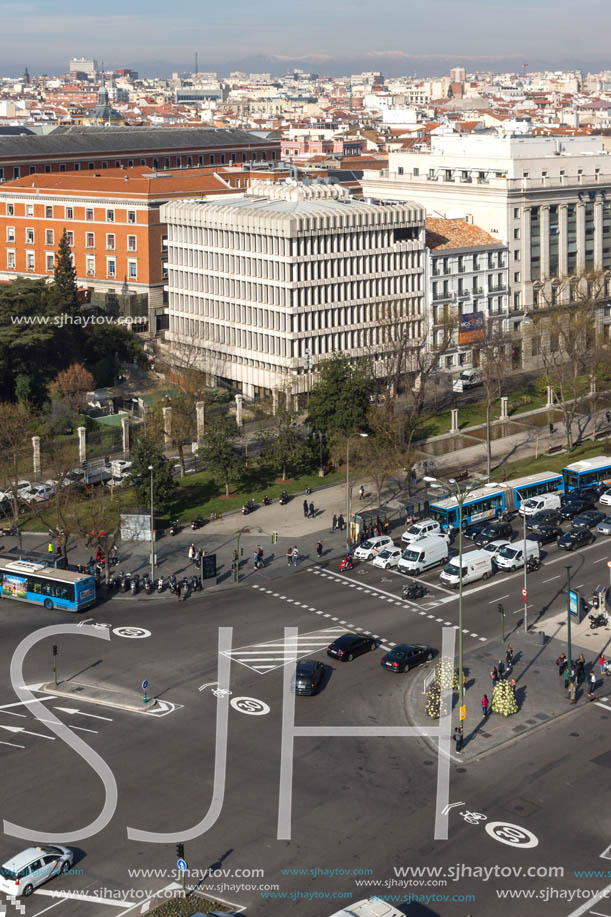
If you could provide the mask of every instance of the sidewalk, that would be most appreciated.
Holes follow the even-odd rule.
[[[506,743],[525,735],[557,718],[569,715],[589,704],[587,687],[585,683],[578,689],[576,706],[570,704],[564,685],[564,678],[559,677],[555,661],[561,652],[566,651],[566,643],[557,639],[514,631],[502,645],[499,641],[492,641],[464,655],[464,670],[467,677],[467,687],[463,697],[467,715],[464,724],[464,746],[461,755],[456,754],[452,743],[452,760],[466,762],[474,760],[497,750]],[[519,708],[518,713],[507,717],[490,712],[484,720],[480,701],[485,693],[492,702],[492,688],[490,673],[500,658],[505,664],[505,649],[510,642],[514,651],[513,669],[510,675],[517,683],[516,698]],[[406,693],[406,715],[412,725],[429,725],[438,723],[425,714],[424,676],[432,671],[430,666],[415,673]],[[595,700],[601,700],[611,694],[611,679],[599,675],[597,662],[598,654],[584,652],[587,675],[593,667],[598,679]],[[458,692],[454,692],[454,726],[458,721]],[[573,652],[576,659],[581,650],[577,649]]]

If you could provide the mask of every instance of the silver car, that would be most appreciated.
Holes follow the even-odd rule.
[[[34,890],[55,875],[69,872],[74,860],[74,855],[71,849],[65,846],[48,844],[41,846],[27,848],[14,856],[0,867],[0,890],[13,897],[28,896],[32,894]]]
[[[605,535],[611,535],[611,516],[607,516],[606,518],[599,523],[596,527],[596,532]]]
[[[491,555],[491,559],[494,565],[495,563],[495,559],[497,554],[505,547],[511,547],[510,542],[505,539],[498,539],[490,542],[481,549],[487,552]]]

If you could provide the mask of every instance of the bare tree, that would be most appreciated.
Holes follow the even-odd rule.
[[[479,356],[486,404],[486,444],[487,466],[487,479],[490,480],[492,460],[491,439],[491,414],[492,406],[501,394],[503,381],[510,367],[510,360],[511,336],[503,330],[503,321],[489,318],[484,329],[484,337],[477,345],[476,349]]]

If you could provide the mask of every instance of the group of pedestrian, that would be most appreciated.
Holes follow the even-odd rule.
[[[569,700],[572,705],[576,704],[578,688],[583,684],[587,683],[589,701],[594,700],[596,688],[598,684],[594,664],[586,675],[586,661],[583,652],[575,661],[570,664],[566,654],[562,651],[556,659],[559,677],[564,676],[564,684]],[[598,662],[601,674],[604,672],[605,658],[601,653]]]
[[[368,526],[366,524],[360,531],[359,538],[361,544],[365,541],[374,537],[378,537],[384,534],[388,534],[390,530],[390,524],[388,520],[382,522],[378,516],[376,523]]]
[[[253,555],[253,566],[255,570],[256,570],[264,566],[264,552],[262,546],[259,544]]]
[[[337,530],[342,532],[345,528],[345,519],[341,513],[338,517],[335,513],[332,518],[332,530],[333,532]]]
[[[287,566],[292,566],[296,567],[299,559],[299,551],[296,545],[293,548],[289,547],[286,552],[287,562]]]
[[[198,568],[201,564],[202,558],[205,556],[206,552],[198,547],[197,550],[193,542],[188,549],[188,555],[189,561],[196,565]]]
[[[304,518],[315,518],[316,512],[313,502],[308,503],[308,501],[304,499],[303,504],[303,508]]]

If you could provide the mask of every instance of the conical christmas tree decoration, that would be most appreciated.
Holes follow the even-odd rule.
[[[500,680],[494,688],[491,705],[492,712],[508,716],[518,712],[518,706],[511,684],[504,680]]]

